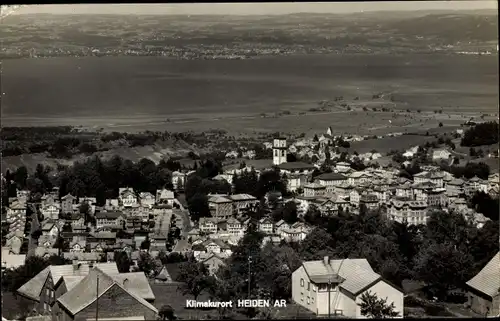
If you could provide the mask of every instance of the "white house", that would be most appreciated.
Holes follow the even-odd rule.
[[[292,273],[292,297],[293,301],[320,316],[335,315],[341,315],[348,318],[363,318],[359,304],[363,293],[370,292],[380,298],[386,299],[389,304],[394,302],[395,310],[399,313],[399,317],[403,317],[404,303],[404,296],[401,290],[385,281],[379,274],[375,273],[366,259],[354,259],[332,260],[327,256],[321,261],[308,261]]]
[[[444,160],[448,160],[451,155],[451,153],[445,149],[436,149],[438,150],[434,150],[432,154],[432,160],[435,161]]]
[[[131,188],[120,188],[119,191],[119,199],[123,207],[131,207],[137,205],[138,201],[138,199],[133,189]]]
[[[141,192],[139,195],[141,205],[143,206],[152,207],[154,204],[155,206],[156,199],[155,201],[155,196],[149,192]]]

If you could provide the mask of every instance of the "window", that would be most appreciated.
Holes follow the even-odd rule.
[[[316,288],[313,284],[312,289],[313,290],[311,291],[316,292]]]
[[[46,307],[48,307],[47,303],[44,303],[44,310],[45,310],[49,309]]]
[[[307,289],[309,292],[310,290],[310,284],[311,286],[310,282],[308,282]]]
[[[46,294],[49,298],[50,294],[50,290],[48,289],[46,289]]]
[[[311,297],[311,301],[314,305],[314,297]]]
[[[307,304],[310,304],[310,298],[308,295],[307,300]]]
[[[300,286],[303,287],[304,287],[304,279],[301,279],[300,282]]]

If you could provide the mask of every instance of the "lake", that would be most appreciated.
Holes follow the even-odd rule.
[[[329,100],[341,95],[348,99],[370,100],[374,93],[388,92],[410,109],[433,110],[441,107],[466,112],[498,112],[498,56],[468,56],[429,54],[425,55],[315,55],[264,57],[246,60],[181,60],[159,57],[73,57],[6,60],[2,62],[2,117],[4,126],[63,123],[66,119],[90,124],[96,120],[112,122],[116,119],[158,119],[182,117],[186,119],[217,115],[245,115],[286,110],[306,110],[324,99]]]

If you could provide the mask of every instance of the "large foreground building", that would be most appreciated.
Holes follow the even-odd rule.
[[[374,272],[366,259],[354,259],[332,260],[327,256],[321,261],[306,261],[292,275],[292,297],[293,301],[315,313],[319,316],[338,315],[350,318],[363,318],[359,304],[363,293],[368,291],[380,298],[386,299],[389,304],[394,302],[395,310],[399,313],[399,317],[403,317],[404,300],[402,290],[388,283],[378,274]]]

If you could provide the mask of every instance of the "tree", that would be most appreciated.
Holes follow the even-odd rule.
[[[56,255],[46,258],[35,256],[28,257],[23,265],[11,270],[6,270],[2,278],[2,289],[12,292],[14,292],[24,284],[34,277],[45,268],[50,265],[62,265],[67,263],[67,261]]]
[[[286,223],[291,224],[292,224],[298,221],[297,205],[294,201],[290,201],[285,204],[283,211],[283,219]]]
[[[141,242],[140,246],[142,250],[149,250],[151,243],[150,238],[149,240],[149,236],[146,236],[146,239],[142,242]]]
[[[455,288],[460,288],[466,281],[472,277],[471,272],[473,263],[470,254],[448,242],[446,243],[432,243],[423,247],[419,254],[414,258],[414,272],[417,279],[427,284],[427,293],[444,301],[447,297],[448,291]]]
[[[308,223],[312,225],[318,225],[321,221],[322,216],[321,212],[316,205],[312,204],[310,205],[309,205],[308,209],[304,216],[304,220]]]
[[[143,271],[147,277],[153,276],[159,269],[161,266],[160,262],[152,258],[150,254],[146,252],[141,252],[138,261],[138,267],[139,271]]]
[[[194,221],[198,221],[202,217],[209,217],[210,215],[210,209],[208,203],[208,199],[206,195],[201,193],[197,193],[188,200],[188,207],[191,218]]]
[[[373,294],[369,291],[362,294],[360,303],[358,303],[361,309],[361,314],[369,318],[394,318],[400,315],[395,309],[395,306],[393,302],[390,304],[387,303],[387,299],[379,299],[376,294]]]
[[[319,227],[310,232],[302,242],[299,251],[301,259],[305,260],[305,261],[322,259],[323,257],[331,255],[334,251],[331,245],[335,243],[331,235],[324,228]]]
[[[130,268],[132,264],[128,254],[124,251],[115,251],[114,254],[114,259],[116,263],[119,272],[122,273],[126,273],[130,272]]]
[[[177,318],[175,315],[174,309],[169,305],[162,305],[159,311],[159,315],[162,321],[163,320],[176,320]]]
[[[193,260],[181,264],[179,268],[180,273],[177,275],[176,280],[178,282],[182,282],[181,289],[184,295],[189,294],[193,296],[195,301],[202,292],[210,287],[212,281],[207,268],[202,262],[197,262]]]

